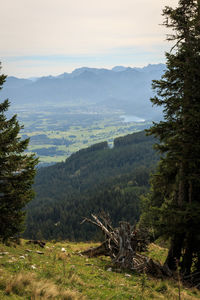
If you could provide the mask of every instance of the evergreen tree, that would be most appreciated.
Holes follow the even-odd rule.
[[[174,9],[170,7],[165,7],[163,14],[165,18],[164,25],[172,29],[172,33],[166,39],[175,42],[174,46],[169,53],[166,53],[167,60],[165,73],[160,80],[153,81],[153,87],[156,92],[156,96],[150,100],[154,105],[163,106],[164,120],[158,123],[154,123],[148,132],[158,138],[160,142],[156,147],[162,155],[157,171],[152,178],[152,189],[147,207],[149,212],[148,222],[152,224],[159,235],[167,236],[171,240],[171,244],[165,264],[172,270],[176,269],[176,260],[180,261],[181,271],[184,274],[188,274],[200,268],[200,166],[200,58],[200,0],[179,0],[178,7]]]
[[[9,106],[9,101],[5,99],[0,105],[0,238],[4,241],[10,237],[22,231],[25,214],[24,207],[33,197],[32,185],[35,172],[35,166],[37,163],[37,159],[32,155],[25,154],[24,152],[28,145],[29,139],[21,140],[19,133],[22,127],[17,120],[16,115],[9,119],[5,116]],[[1,90],[6,79],[6,75],[0,75],[0,88]]]

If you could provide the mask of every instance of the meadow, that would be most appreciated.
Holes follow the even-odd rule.
[[[157,279],[149,277],[145,274],[139,275],[126,270],[122,271],[114,267],[108,257],[89,258],[81,254],[81,251],[97,244],[93,243],[52,242],[48,242],[43,249],[39,245],[27,244],[27,240],[21,240],[19,245],[12,243],[6,246],[0,243],[0,299],[4,300],[47,299],[69,299],[73,300],[84,299],[132,299],[137,300],[146,299],[180,299],[189,300],[200,299],[200,291],[194,288],[190,288],[172,279]],[[163,262],[166,256],[167,249],[151,243],[148,255]],[[179,290],[181,297],[179,298]]]

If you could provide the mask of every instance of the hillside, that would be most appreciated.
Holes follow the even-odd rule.
[[[98,258],[88,258],[79,254],[79,252],[95,244],[61,242],[53,243],[47,243],[43,249],[36,245],[28,245],[25,240],[22,240],[20,245],[11,244],[10,246],[0,245],[0,300],[51,299],[69,300],[104,299],[119,299],[123,300],[128,299],[169,299],[173,300],[178,299],[178,283],[172,279],[164,280],[147,277],[146,275],[140,276],[134,273],[119,270],[113,267],[109,259],[103,256]],[[200,291],[196,289],[189,289],[180,284],[181,295],[181,299],[188,300],[200,299]],[[149,249],[149,256],[158,259],[163,262],[166,255],[166,249],[160,247],[152,243]]]
[[[149,187],[149,174],[153,169],[158,159],[158,155],[155,152],[152,147],[155,141],[152,137],[147,137],[144,132],[139,132],[115,139],[113,148],[109,148],[107,142],[96,144],[86,149],[81,150],[70,156],[65,162],[59,163],[49,167],[38,169],[34,187],[36,193],[36,197],[28,206],[27,227],[24,236],[30,238],[85,240],[95,239],[96,230],[89,225],[81,226],[80,223],[83,217],[88,216],[93,212],[97,213],[102,210],[108,212],[114,224],[121,220],[127,220],[133,224],[138,221],[140,213],[140,195],[146,193]]]

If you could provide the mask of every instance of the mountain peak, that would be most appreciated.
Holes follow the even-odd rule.
[[[121,72],[126,70],[129,68],[122,66],[116,66],[112,68],[112,71],[117,72]]]

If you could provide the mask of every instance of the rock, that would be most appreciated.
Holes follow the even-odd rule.
[[[22,259],[25,259],[25,256],[21,256],[18,258]]]
[[[66,252],[66,248],[65,250],[64,246],[61,250],[61,252]]]
[[[111,267],[107,269],[108,272],[112,272],[112,268]]]
[[[43,255],[44,253],[45,252],[37,251],[35,252],[38,254]]]
[[[129,277],[130,279],[131,275],[126,273],[125,276],[125,277]]]
[[[11,258],[13,262],[17,261],[15,257],[11,257]]]
[[[35,265],[31,265],[32,270],[33,269],[36,269],[36,266]]]

